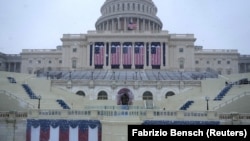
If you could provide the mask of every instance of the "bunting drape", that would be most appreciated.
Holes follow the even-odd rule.
[[[101,125],[99,121],[93,120],[39,120],[29,119],[27,122],[26,141],[101,141]]]

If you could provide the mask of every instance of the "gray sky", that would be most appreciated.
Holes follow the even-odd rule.
[[[84,34],[89,30],[95,30],[95,22],[100,16],[100,8],[105,0],[0,0],[0,52],[11,54],[16,54],[20,53],[22,49],[55,49],[57,45],[61,45],[60,37],[64,34],[78,34],[82,33]],[[194,34],[197,39],[195,44],[203,46],[204,49],[238,49],[239,53],[250,55],[250,12],[249,8],[250,4],[250,0],[153,0],[158,9],[157,15],[162,21],[164,30],[168,30],[169,33],[184,34],[189,33]]]

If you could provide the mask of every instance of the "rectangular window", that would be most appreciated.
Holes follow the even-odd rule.
[[[38,64],[41,64],[41,60],[38,60]]]
[[[32,60],[29,60],[29,63],[32,64]]]
[[[183,48],[179,48],[179,52],[181,53],[185,51],[184,50]]]
[[[74,53],[77,52],[77,48],[73,48],[73,51]]]
[[[59,64],[62,64],[62,60],[59,60]]]

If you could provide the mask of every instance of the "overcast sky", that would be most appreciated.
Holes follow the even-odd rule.
[[[24,49],[55,49],[57,45],[61,45],[62,44],[60,40],[63,34],[86,34],[88,30],[95,30],[95,21],[101,16],[100,9],[105,0],[0,0],[0,52],[8,54],[19,54]],[[242,54],[246,54],[250,55],[250,0],[153,0],[158,9],[157,15],[161,20],[163,24],[163,30],[167,30],[173,34],[184,34],[189,33],[194,34],[197,39],[195,44],[203,46],[204,49],[237,49]]]

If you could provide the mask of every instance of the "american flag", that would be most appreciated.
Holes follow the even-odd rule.
[[[152,42],[151,45],[151,65],[161,65],[161,50],[160,43],[158,42]]]
[[[130,18],[128,25],[128,30],[135,30],[137,28],[137,24],[135,23],[134,22],[132,18]]]
[[[124,43],[123,44],[123,65],[131,65],[132,63],[132,43],[130,42],[126,42]]]
[[[119,65],[120,63],[120,51],[121,53],[120,49],[121,51],[120,43],[118,42],[112,42],[111,45],[111,65]]]
[[[136,42],[135,44],[134,51],[134,59],[135,65],[143,65],[144,63],[144,43],[140,42]]]
[[[27,122],[26,137],[26,141],[101,141],[101,125],[99,121],[95,120],[42,120],[28,119]]]
[[[97,65],[103,65],[104,63],[104,43],[102,42],[96,42],[94,48],[94,64]]]

